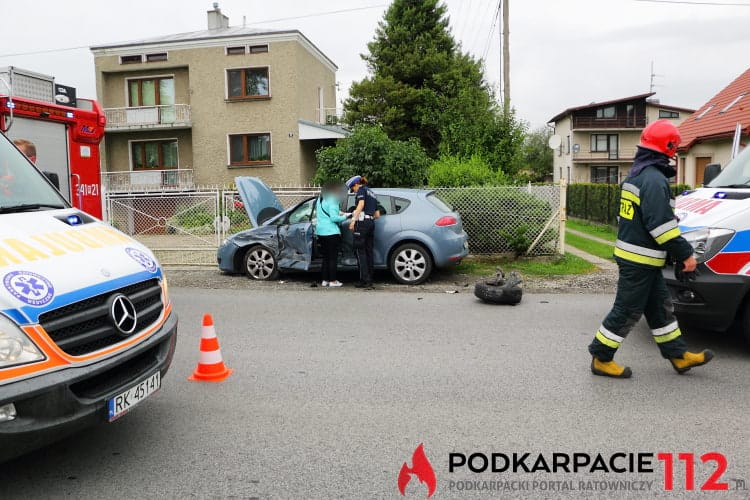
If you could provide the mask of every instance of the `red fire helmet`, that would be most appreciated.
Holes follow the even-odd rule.
[[[676,125],[665,119],[661,119],[649,124],[642,132],[639,146],[662,153],[670,157],[674,156],[681,141],[681,137]]]

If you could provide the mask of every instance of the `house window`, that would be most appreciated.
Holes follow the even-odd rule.
[[[741,94],[736,97],[719,112],[721,114],[725,113],[744,97],[747,94]]]
[[[154,62],[167,61],[168,57],[166,52],[162,53],[158,53],[148,54],[145,56],[146,60],[146,62]]]
[[[616,114],[615,107],[611,105],[610,107],[600,108],[596,110],[596,118],[601,119],[606,119],[615,118]]]
[[[704,116],[715,107],[715,104],[712,104],[705,109],[698,115],[696,116],[696,120],[701,118]]]
[[[267,97],[270,95],[269,90],[269,72],[268,67],[257,67],[255,68],[248,68],[227,70],[228,96],[231,99],[254,98]]]
[[[568,154],[569,156],[571,149],[571,144],[570,135],[567,136],[566,147],[566,154]]]
[[[619,168],[616,166],[591,166],[591,183],[598,183],[617,184],[619,181]]]
[[[134,171],[155,169],[153,170],[161,170],[174,169],[178,167],[178,149],[176,140],[159,140],[155,141],[133,141],[131,144],[131,166]]]
[[[140,55],[131,55],[121,56],[120,59],[120,64],[128,64],[141,63],[142,61],[142,55],[138,54]]]
[[[243,55],[247,52],[245,46],[234,46],[232,47],[227,47],[226,50],[226,54],[229,55]]]
[[[590,148],[591,152],[608,152],[617,151],[618,145],[618,136],[615,134],[591,134],[591,143]]]
[[[270,50],[267,44],[262,44],[264,45],[254,45],[249,47],[249,51],[251,54],[266,53]]]
[[[240,165],[271,164],[271,138],[269,133],[262,134],[243,134],[229,135],[229,147],[230,165]]]
[[[678,119],[680,115],[679,116],[679,112],[676,111],[660,109],[659,112],[658,117],[661,119]]]
[[[160,78],[137,79],[128,80],[128,99],[130,107],[169,105],[175,104],[175,94],[174,79],[171,77],[158,77]]]

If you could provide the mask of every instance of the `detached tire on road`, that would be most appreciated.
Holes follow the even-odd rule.
[[[518,285],[506,282],[505,280],[489,279],[480,281],[475,284],[474,295],[486,303],[516,305],[522,300],[522,290]]]
[[[278,265],[273,253],[267,248],[260,245],[256,245],[248,249],[244,258],[244,269],[247,276],[254,280],[273,280],[277,278],[279,274]]]
[[[391,253],[389,264],[389,269],[396,280],[400,283],[414,285],[420,284],[428,279],[432,271],[433,265],[432,258],[428,251],[421,245],[414,243],[407,243],[399,246]]]

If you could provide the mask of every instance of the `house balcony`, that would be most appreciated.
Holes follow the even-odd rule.
[[[573,116],[572,129],[586,129],[595,130],[618,129],[638,129],[643,128],[647,125],[647,120],[645,116],[632,117],[604,118],[598,118],[590,116]]]
[[[636,152],[636,147],[631,148],[620,148],[616,150],[599,152],[585,151],[581,151],[577,153],[572,153],[574,163],[603,163],[605,164],[609,162],[627,162],[633,160]]]
[[[313,120],[319,124],[324,125],[335,126],[341,123],[342,114],[342,110],[338,108],[315,108],[315,119]]]
[[[171,105],[133,107],[115,108],[108,108],[104,110],[107,120],[105,132],[128,132],[142,130],[175,129],[186,129],[192,127],[190,104],[175,104]]]
[[[194,189],[193,174],[193,169],[168,169],[166,170],[149,170],[102,172],[101,177],[102,186],[103,190],[111,192],[154,191],[167,190],[177,190]]]

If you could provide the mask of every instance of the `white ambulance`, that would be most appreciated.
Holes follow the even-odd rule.
[[[117,419],[157,390],[171,362],[176,341],[177,319],[173,312],[162,270],[151,252],[134,240],[69,204],[53,186],[4,135],[0,133],[0,462],[16,456],[94,424]]]
[[[700,275],[695,281],[685,283],[676,281],[672,266],[665,268],[664,275],[675,303],[675,314],[687,325],[692,325],[710,330],[725,331],[738,319],[741,323],[745,337],[750,341],[750,148],[747,148],[724,168],[719,174],[704,187],[686,193],[678,198],[675,211],[682,234],[694,247]]]

